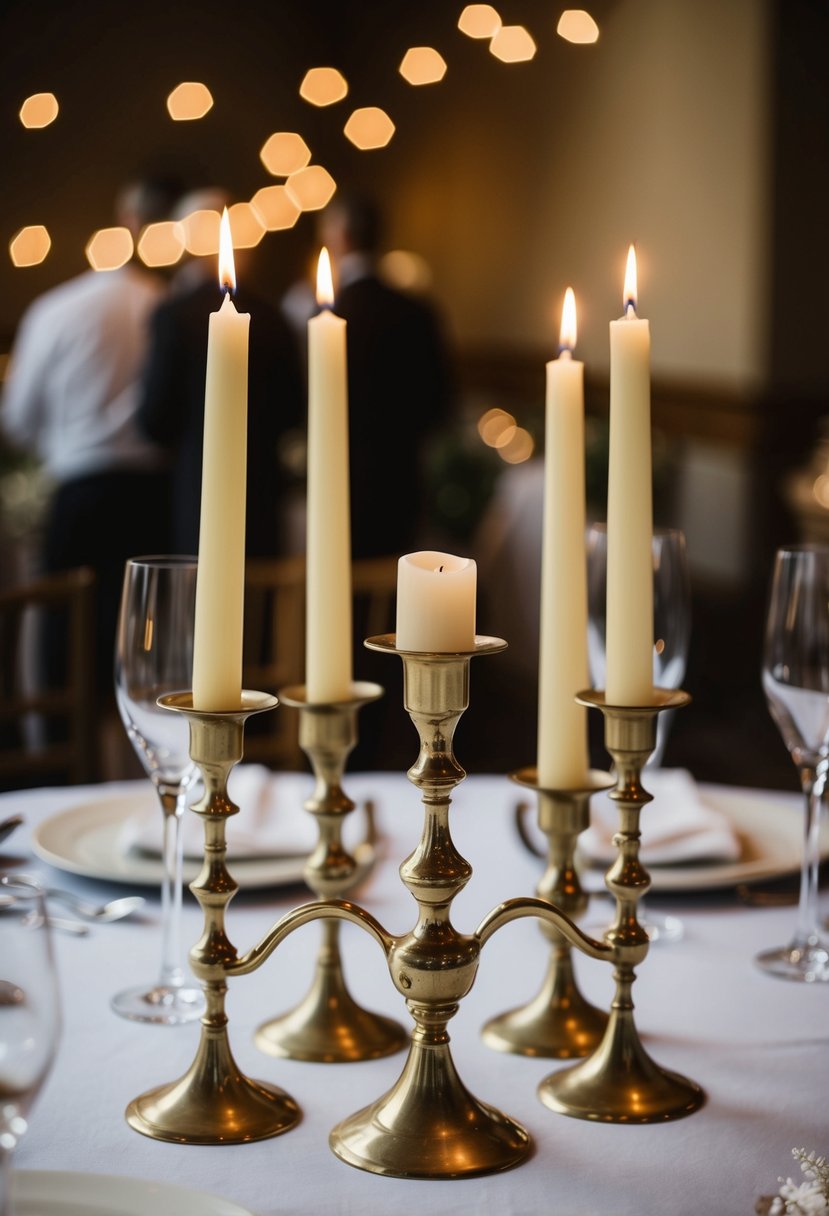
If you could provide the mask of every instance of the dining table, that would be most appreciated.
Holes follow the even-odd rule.
[[[509,1115],[529,1132],[533,1151],[515,1168],[469,1178],[441,1180],[381,1176],[345,1163],[328,1147],[331,1128],[390,1089],[402,1071],[406,1051],[355,1063],[312,1063],[265,1054],[254,1042],[257,1026],[295,1005],[309,990],[320,941],[320,925],[310,922],[288,936],[259,970],[229,980],[227,1008],[231,1049],[244,1074],[287,1090],[302,1111],[296,1126],[272,1138],[239,1144],[193,1145],[157,1141],[130,1128],[124,1111],[135,1096],[185,1074],[198,1048],[200,1025],[154,1026],[116,1016],[109,999],[126,986],[152,978],[160,963],[160,900],[151,872],[83,852],[85,836],[123,818],[125,807],[154,800],[149,781],[141,780],[29,789],[0,794],[0,819],[19,813],[23,823],[0,845],[1,867],[100,901],[131,892],[147,898],[139,913],[114,923],[89,923],[87,934],[53,931],[63,1021],[57,1054],[12,1161],[23,1214],[36,1211],[27,1198],[40,1185],[55,1200],[40,1216],[76,1211],[221,1216],[386,1216],[400,1210],[442,1216],[463,1212],[554,1216],[746,1216],[786,1178],[803,1179],[793,1149],[829,1154],[829,984],[788,982],[763,973],[753,960],[758,950],[790,940],[797,916],[794,904],[761,894],[787,877],[795,887],[803,808],[799,792],[699,784],[699,797],[731,814],[748,849],[744,863],[653,868],[647,905],[679,917],[684,931],[679,941],[652,944],[636,972],[635,1021],[646,1050],[661,1065],[696,1081],[706,1094],[702,1108],[684,1117],[643,1124],[609,1123],[560,1115],[539,1101],[538,1084],[567,1062],[492,1050],[480,1033],[487,1020],[532,998],[539,991],[550,955],[550,942],[535,919],[511,921],[486,941],[472,987],[449,1024],[452,1054],[462,1082],[477,1099]],[[450,823],[453,841],[473,872],[452,906],[452,924],[471,933],[489,911],[508,898],[533,895],[546,863],[516,831],[516,802],[527,793],[505,774],[468,774],[453,791]],[[356,807],[343,826],[346,846],[360,841],[367,802],[374,807],[378,851],[373,865],[351,897],[395,935],[412,929],[417,909],[397,870],[420,838],[423,814],[418,791],[404,772],[346,772],[342,788]],[[258,941],[281,915],[312,898],[300,868],[275,871],[229,855],[228,866],[240,886],[226,913],[227,934],[240,954]],[[343,922],[340,944],[346,986],[360,1004],[410,1027],[413,1023],[376,940]],[[276,811],[291,832],[316,829],[304,806],[315,782],[310,772],[274,773]],[[615,990],[608,962],[573,952],[576,983],[590,1003],[608,1010]],[[583,865],[591,919],[611,909],[600,867]],[[201,935],[203,914],[193,893],[184,890],[183,954]],[[642,817],[658,814],[658,798]],[[421,1134],[431,1135],[426,1111]]]

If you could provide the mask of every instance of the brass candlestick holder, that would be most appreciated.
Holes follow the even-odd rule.
[[[144,1093],[130,1103],[125,1114],[130,1127],[154,1139],[192,1144],[237,1143],[279,1135],[294,1126],[302,1116],[296,1102],[280,1088],[247,1078],[238,1068],[229,1045],[225,1007],[228,966],[238,957],[225,932],[224,909],[239,888],[225,867],[227,819],[240,810],[227,796],[227,778],[232,768],[242,758],[244,723],[250,715],[276,707],[277,699],[266,694],[244,691],[239,712],[217,713],[193,710],[191,692],[169,694],[158,699],[161,706],[184,714],[190,725],[190,755],[201,771],[205,794],[191,809],[203,818],[205,839],[203,869],[190,887],[204,912],[204,934],[190,952],[191,968],[204,987],[206,1003],[198,1052],[188,1072],[179,1080]]]
[[[587,1056],[597,1047],[605,1032],[609,1015],[588,1002],[579,989],[575,978],[571,945],[565,936],[548,924],[542,924],[542,930],[551,942],[551,954],[545,978],[538,994],[527,1004],[497,1016],[485,1024],[482,1036],[487,1045],[497,1050],[534,1057],[572,1059]],[[536,767],[529,767],[510,773],[511,778],[523,787],[536,790],[538,802],[538,826],[547,838],[547,867],[536,888],[536,894],[559,908],[575,921],[586,911],[589,898],[581,886],[575,862],[576,845],[579,834],[589,826],[589,802],[594,793],[611,788],[615,782],[609,773],[590,770],[584,788],[564,790],[539,787]]]
[[[369,817],[366,837],[356,848],[353,856],[344,849],[342,838],[343,821],[356,807],[341,788],[345,764],[357,741],[357,715],[360,708],[384,694],[381,685],[359,681],[351,685],[350,696],[337,703],[309,703],[304,685],[279,691],[280,703],[300,710],[299,743],[312,765],[316,786],[304,806],[318,820],[319,840],[304,869],[305,882],[320,900],[344,896],[361,882],[373,866],[376,852],[373,813]],[[306,996],[295,1008],[262,1024],[254,1035],[257,1046],[268,1054],[300,1060],[331,1063],[350,1062],[382,1057],[400,1050],[408,1043],[408,1032],[394,1020],[362,1008],[354,1000],[345,984],[340,949],[340,921],[334,918],[321,921],[322,939],[316,961],[314,980]]]
[[[614,839],[620,853],[605,877],[606,886],[616,901],[615,918],[603,937],[611,950],[616,988],[605,1033],[590,1057],[550,1075],[539,1085],[539,1098],[552,1110],[579,1118],[608,1123],[652,1123],[680,1118],[700,1109],[706,1098],[699,1084],[655,1064],[643,1047],[634,1020],[631,991],[636,969],[648,953],[649,937],[637,918],[637,903],[649,889],[650,877],[639,861],[640,811],[652,798],[641,786],[641,770],[655,746],[658,713],[687,705],[691,698],[685,692],[656,689],[653,704],[641,707],[608,706],[603,691],[580,692],[578,700],[586,706],[601,709],[605,723],[605,745],[614,762],[615,787],[610,796],[619,808],[619,830]]]

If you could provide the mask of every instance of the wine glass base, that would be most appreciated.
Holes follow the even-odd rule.
[[[805,947],[790,946],[764,951],[755,956],[755,962],[761,969],[775,977],[797,982],[814,983],[829,982],[829,949],[820,945],[810,945]]]
[[[204,994],[201,988],[196,987],[156,985],[150,988],[142,986],[123,991],[111,999],[111,1007],[120,1016],[130,1020],[154,1024],[177,1025],[200,1020],[205,1008]]]

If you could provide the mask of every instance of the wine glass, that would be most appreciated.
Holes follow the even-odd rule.
[[[126,562],[119,617],[115,659],[115,689],[118,708],[128,736],[157,793],[163,817],[162,944],[161,972],[157,982],[121,991],[110,1002],[117,1013],[132,1020],[163,1024],[178,1024],[199,1018],[205,1006],[201,988],[186,983],[181,960],[181,928],[183,845],[181,823],[189,791],[197,779],[197,770],[190,758],[188,727],[183,717],[157,706],[158,696],[191,688],[197,563],[195,557],[179,556],[137,557]]]
[[[60,1007],[57,978],[43,892],[35,881],[24,875],[0,875],[0,1216],[11,1216],[11,1164],[13,1151],[27,1129],[29,1113],[53,1064],[60,1033]]]
[[[803,544],[778,548],[774,561],[767,612],[762,667],[762,683],[769,710],[797,768],[805,798],[805,828],[798,913],[794,934],[788,945],[763,951],[755,958],[760,967],[777,977],[804,982],[829,981],[829,943],[820,936],[818,917],[818,883],[820,814],[829,766],[829,546]]]
[[[690,576],[685,535],[677,528],[658,527],[654,531],[652,541],[654,582],[653,587],[654,630],[653,681],[656,688],[679,689],[686,671],[691,631],[691,607]],[[588,609],[588,655],[591,678],[594,688],[605,688],[606,677],[607,527],[601,523],[590,523],[587,534]],[[651,942],[679,940],[683,933],[682,921],[676,916],[657,915],[646,909],[641,899],[637,911]],[[646,764],[650,769],[661,765],[674,711],[670,710],[658,714],[656,745]]]

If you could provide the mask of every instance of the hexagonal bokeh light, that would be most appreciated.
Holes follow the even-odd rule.
[[[37,129],[45,127],[52,123],[57,117],[59,110],[58,102],[54,94],[50,92],[42,92],[27,97],[20,108],[19,117],[23,126],[30,129]]]
[[[446,62],[439,52],[431,47],[424,46],[411,48],[407,51],[399,67],[400,74],[409,83],[416,86],[439,82],[444,76],[447,70]]]
[[[291,175],[285,184],[285,188],[290,198],[301,211],[319,210],[326,206],[336,191],[336,182],[328,171],[321,165],[310,165]]]
[[[501,26],[490,42],[489,50],[496,57],[502,61],[508,63],[529,61],[534,57],[537,49],[535,42],[529,33],[523,26],[517,25]]]
[[[379,267],[384,278],[403,291],[424,292],[432,286],[432,273],[428,263],[421,255],[407,250],[390,250],[380,258]]]
[[[170,220],[147,225],[140,234],[136,249],[138,255],[145,265],[151,268],[174,265],[180,259],[184,250],[184,243],[181,225]]]
[[[488,39],[493,37],[501,27],[502,23],[500,16],[493,6],[486,4],[472,4],[466,6],[463,10],[458,21],[458,28],[469,37],[477,39]]]
[[[115,270],[126,264],[134,252],[134,243],[130,231],[124,227],[111,227],[96,231],[88,241],[85,251],[87,259],[93,270],[100,271]]]
[[[597,42],[599,35],[599,29],[597,23],[587,11],[579,9],[564,10],[560,17],[557,26],[557,33],[564,39],[575,44],[591,44]]]
[[[238,248],[252,248],[260,243],[265,233],[265,226],[260,217],[249,201],[243,201],[232,204],[228,209],[228,216],[230,225],[233,247]]]
[[[478,432],[484,443],[493,448],[501,448],[511,441],[517,430],[516,421],[512,414],[498,407],[487,410],[479,419],[477,425]]]
[[[269,136],[260,151],[260,160],[271,175],[287,177],[308,165],[311,158],[311,152],[301,135],[294,132],[275,132]]]
[[[48,254],[51,247],[51,239],[47,229],[44,225],[37,224],[23,227],[13,236],[9,244],[10,259],[15,267],[27,267],[37,265],[43,262]]]
[[[251,204],[267,231],[275,231],[293,228],[301,212],[299,207],[291,197],[285,185],[274,185],[261,188],[251,199]]]
[[[343,75],[336,69],[328,67],[311,68],[305,75],[299,89],[300,96],[309,103],[318,107],[328,106],[341,100],[348,94],[348,85]]]
[[[199,209],[184,217],[180,222],[180,226],[186,251],[195,256],[218,255],[219,245],[219,231],[221,219],[220,213],[214,209]]]
[[[344,128],[344,134],[360,150],[369,150],[384,147],[390,142],[395,130],[395,125],[386,113],[378,107],[365,107],[353,111]]]
[[[527,460],[532,456],[535,444],[532,435],[525,429],[517,426],[514,433],[506,444],[498,448],[498,454],[506,463],[513,464],[521,463]]]
[[[175,121],[190,121],[202,118],[213,107],[213,98],[207,86],[200,82],[182,82],[174,88],[167,98],[167,108],[171,118]]]

